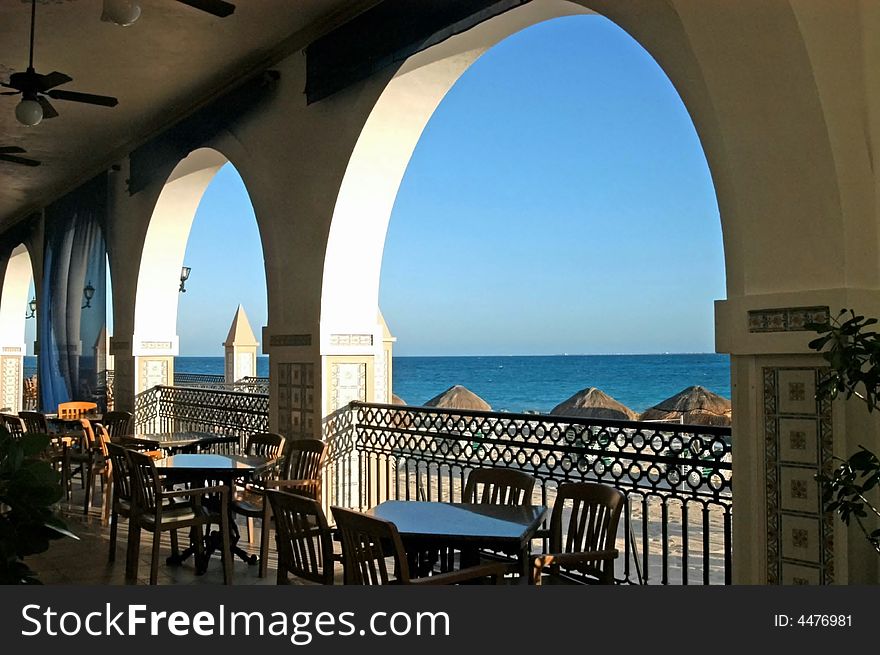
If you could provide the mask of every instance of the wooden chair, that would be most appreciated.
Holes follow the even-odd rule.
[[[125,447],[111,442],[107,444],[108,453],[111,464],[112,482],[112,489],[110,519],[110,541],[108,562],[112,564],[115,560],[119,518],[122,517],[130,520],[134,502],[130,466]]]
[[[62,476],[62,485],[67,495],[68,492],[67,480],[64,478],[65,472],[65,461],[68,444],[66,440],[56,435],[52,440],[49,447],[44,455],[45,460],[49,462]],[[50,435],[50,433],[45,413],[33,411],[22,411],[18,414],[26,433]]]
[[[297,439],[290,442],[277,481],[277,486],[291,493],[312,498],[320,503],[321,499],[322,475],[321,471],[326,450],[326,443],[319,439]]]
[[[618,525],[625,498],[622,492],[608,485],[588,482],[566,483],[559,486],[550,521],[549,552],[533,558],[533,580],[536,585],[548,583],[571,583],[614,584],[614,561],[619,554],[615,546]],[[575,578],[564,573],[565,569],[581,573],[579,577]]]
[[[45,413],[33,411],[21,411],[18,415],[22,420],[25,427],[25,431],[29,433],[49,434],[48,426]]]
[[[37,377],[35,374],[23,379],[23,403],[26,408],[36,408],[38,396]]]
[[[482,468],[472,470],[468,475],[462,497],[462,502],[469,503],[512,505],[526,505],[531,503],[534,486],[536,481],[534,477],[524,472],[513,469],[499,468]]]
[[[267,481],[279,475],[277,466],[260,478],[241,488],[236,489],[232,501],[232,510],[234,514],[239,514],[247,518],[248,541],[253,542],[254,526],[253,522],[255,518],[264,519],[266,512],[266,506],[264,492]],[[270,458],[274,459],[280,457],[283,451],[285,439],[282,435],[275,433],[256,433],[249,437],[246,444],[244,455]],[[261,554],[265,556],[263,551],[267,550],[268,534],[268,522],[263,520],[262,531]]]
[[[84,515],[88,514],[88,510],[94,493],[96,480],[100,476],[104,496],[102,504],[102,518],[105,523],[109,519],[111,502],[111,464],[108,447],[110,440],[106,430],[101,424],[96,424],[94,429],[88,419],[80,419],[84,436],[81,474],[85,482]],[[68,461],[73,457],[73,452],[68,450]]]
[[[321,505],[313,499],[267,488],[265,495],[269,502],[276,525],[276,544],[278,557],[277,574],[277,585],[289,584],[288,574],[316,583],[330,585],[334,584],[334,563],[340,559],[334,555],[332,534]]]
[[[326,446],[324,442],[318,439],[297,439],[289,442],[277,478],[265,480],[265,486],[313,499],[320,504],[322,483],[321,472]],[[259,576],[264,578],[267,572],[268,532],[271,521],[271,506],[263,503],[261,553]]]
[[[125,450],[129,463],[135,501],[130,519],[129,538],[126,573],[127,581],[136,582],[139,556],[140,530],[144,529],[153,533],[150,584],[155,585],[158,579],[160,532],[192,527],[197,560],[203,558],[203,527],[215,523],[219,523],[222,540],[221,551],[225,584],[232,584],[232,574],[228,507],[229,487],[221,485],[186,489],[163,490],[162,481],[152,459],[146,454]],[[202,506],[202,497],[209,494],[221,500],[218,514],[213,514]],[[188,497],[191,503],[181,504],[166,504]]]
[[[462,502],[480,504],[526,505],[531,503],[533,490],[536,482],[534,477],[524,472],[513,469],[501,468],[479,468],[469,472],[462,495]],[[450,549],[424,551],[418,555],[421,570],[428,569],[438,563],[442,572],[455,569],[455,549]],[[473,548],[463,548],[459,555],[461,567],[472,566],[480,561],[481,556],[498,558],[498,554]],[[499,554],[505,558],[515,554]]]
[[[1,415],[3,425],[10,434],[15,438],[19,438],[24,435],[25,429],[24,424],[21,418],[14,414],[5,413]]]
[[[111,442],[126,449],[133,450],[147,454],[154,459],[160,459],[166,455],[160,446],[160,442],[156,440],[147,439],[130,436],[111,437]]]
[[[57,410],[58,418],[64,420],[78,420],[84,415],[88,413],[97,411],[97,403],[84,401],[73,401],[59,404]]]
[[[121,437],[132,435],[131,424],[134,414],[124,411],[112,411],[103,414],[101,423],[106,429],[111,439],[115,439]]]
[[[338,507],[331,507],[342,542],[342,557],[344,573],[344,585],[384,585],[388,584],[445,585],[469,582],[490,578],[497,584],[509,567],[502,563],[486,564],[419,578],[410,578],[407,556],[398,530],[392,522]]]

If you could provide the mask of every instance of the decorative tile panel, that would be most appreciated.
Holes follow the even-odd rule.
[[[353,400],[366,401],[366,374],[367,364],[355,362],[353,363],[331,363],[330,411],[334,411],[346,405]]]
[[[117,339],[111,336],[110,341],[109,353],[112,355],[123,355],[131,353],[131,341]]]
[[[778,308],[754,310],[748,311],[748,327],[750,333],[805,331],[808,323],[823,323],[828,321],[830,315],[828,306]]]
[[[801,464],[813,466],[817,466],[819,461],[818,450],[818,423],[817,419],[780,418],[778,422],[779,450],[778,454],[780,462]]]
[[[311,334],[303,334],[281,335],[270,335],[269,342],[270,346],[277,347],[295,347],[310,346],[312,342]]]
[[[782,510],[814,514],[820,513],[820,502],[819,483],[814,479],[815,469],[811,468],[788,466],[780,466],[780,505]]]
[[[784,577],[780,580],[780,584],[787,585],[821,585],[821,574],[819,568],[792,564],[788,564],[785,569]]]
[[[0,360],[0,368],[2,368],[2,400],[0,400],[3,408],[7,408],[9,412],[16,413],[22,409],[22,398],[23,390],[21,361],[23,360],[21,356],[3,356]]]
[[[816,385],[816,376],[815,369],[781,369],[778,373],[779,414],[817,416],[817,402],[815,397]]]
[[[819,485],[815,478],[817,472],[831,469],[832,433],[831,402],[826,400],[817,401],[814,394],[820,377],[825,369],[808,367],[763,368],[764,382],[764,425],[767,524],[767,579],[770,584],[832,584],[834,580],[833,537],[833,515],[822,513]]]
[[[170,350],[174,344],[171,341],[141,341],[140,346],[141,350]]]
[[[330,345],[355,346],[373,346],[373,334],[330,334]]]
[[[280,363],[278,367],[278,418],[279,430],[285,437],[293,439],[314,437],[315,418],[314,395],[314,365],[310,363]]]
[[[139,387],[138,391],[143,391],[159,385],[169,385],[173,383],[169,378],[169,368],[167,359],[157,359],[139,358],[140,367],[139,376]]]

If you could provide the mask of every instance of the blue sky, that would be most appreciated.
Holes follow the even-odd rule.
[[[719,214],[710,175],[695,129],[679,96],[654,59],[612,22],[597,16],[577,16],[541,23],[509,38],[482,55],[450,91],[427,126],[406,172],[392,215],[383,260],[380,305],[396,341],[396,355],[714,352],[713,301],[726,296]],[[238,303],[243,303],[259,340],[267,315],[262,251],[252,207],[239,175],[227,165],[210,184],[196,215],[184,262],[193,270],[181,300],[178,324],[182,355],[218,355]]]
[[[713,300],[726,297],[720,222],[709,171],[694,126],[672,84],[652,58],[622,30],[598,15],[551,20],[510,37],[482,56],[453,87],[429,123],[409,165],[394,208],[385,248],[380,305],[397,340],[396,355],[713,352]]]

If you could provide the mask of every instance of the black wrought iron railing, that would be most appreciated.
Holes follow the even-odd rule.
[[[482,466],[505,467],[526,471],[538,480],[534,501],[551,507],[559,483],[571,481],[601,481],[619,488],[628,499],[617,538],[621,552],[616,573],[619,581],[670,584],[731,584],[731,428],[441,409],[355,402],[324,421],[330,454],[325,495],[329,503],[364,509],[387,499],[459,501],[468,471]]]
[[[226,383],[224,375],[212,374],[203,374],[180,372],[174,372],[174,385],[185,387],[249,392],[249,393],[268,393],[269,381],[268,377],[261,377],[251,376],[242,378],[232,383]]]
[[[203,431],[238,437],[242,448],[248,436],[254,433],[268,431],[268,394],[263,394],[169,386],[156,386],[137,395],[135,401],[135,431],[140,434],[191,431]]]
[[[569,481],[599,481],[618,487],[628,499],[617,538],[621,554],[615,574],[620,581],[659,584],[731,584],[732,479],[730,428],[661,423],[617,421],[529,414],[509,414],[354,402],[324,418],[323,429],[327,447],[323,497],[325,504],[363,509],[388,499],[458,501],[469,470],[485,466],[514,468],[528,472],[538,480],[533,501],[552,508],[558,484]],[[268,430],[268,394],[235,391],[159,386],[137,395],[135,424],[139,433],[198,430],[238,436],[241,445],[249,434]]]

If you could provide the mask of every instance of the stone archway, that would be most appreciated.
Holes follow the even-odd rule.
[[[844,256],[848,221],[858,223],[867,214],[849,213],[841,196],[849,195],[849,209],[869,204],[835,171],[835,153],[848,164],[857,158],[841,151],[843,139],[831,79],[809,58],[822,58],[826,44],[804,9],[784,2],[766,6],[766,29],[756,31],[727,29],[746,20],[732,8],[718,14],[677,3],[601,0],[566,2],[537,0],[489,20],[407,60],[382,90],[355,145],[338,194],[328,237],[321,302],[321,353],[324,364],[324,415],[358,397],[384,401],[388,390],[382,383],[381,327],[377,315],[380,264],[388,220],[407,161],[427,121],[451,85],[493,43],[542,19],[593,10],[612,20],[647,50],[670,78],[694,122],[711,171],[721,216],[728,300],[716,302],[716,351],[731,354],[733,408],[739,424],[734,427],[734,466],[738,472],[733,503],[745,510],[733,514],[735,583],[845,580],[856,568],[834,578],[830,548],[812,553],[804,570],[782,560],[791,547],[781,526],[788,514],[773,476],[779,473],[764,447],[768,439],[780,443],[780,416],[767,413],[768,400],[779,401],[784,387],[766,382],[785,376],[818,374],[818,359],[804,355],[806,342],[796,326],[806,311],[841,300],[834,287],[846,287],[847,272],[860,259]],[[809,516],[810,538],[830,544],[834,538],[818,513]],[[818,423],[829,428],[809,438],[830,443],[831,416],[817,415]],[[796,327],[765,331],[759,324],[779,316]],[[857,277],[874,279],[878,264],[870,260]],[[333,375],[343,362],[350,365],[347,379]],[[797,472],[807,481],[816,467]],[[766,67],[766,61],[784,61],[786,66]],[[744,33],[750,33],[747,49],[742,44]],[[845,552],[846,540],[833,550]]]
[[[24,355],[27,353],[25,341],[26,316],[25,312],[29,301],[28,292],[34,276],[30,253],[25,245],[21,244],[12,251],[7,262],[0,298],[0,405],[15,413],[23,409],[22,400]]]
[[[157,385],[174,383],[174,358],[179,352],[177,325],[180,277],[188,240],[197,209],[208,186],[222,166],[230,160],[216,149],[204,147],[193,151],[175,166],[164,185],[154,207],[144,241],[137,281],[134,317],[134,336],[132,342],[132,354],[135,358],[135,393]]]
[[[593,13],[584,6],[565,0],[543,0],[512,10],[408,59],[385,87],[370,113],[354,148],[339,190],[328,237],[322,289],[320,339],[326,381],[324,414],[329,413],[356,399],[390,402],[390,336],[378,309],[380,269],[388,223],[402,178],[424,128],[447,93],[469,67],[487,50],[510,35],[543,21],[564,16]]]

